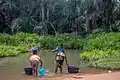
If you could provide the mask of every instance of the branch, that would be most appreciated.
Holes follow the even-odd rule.
[[[57,35],[57,34],[56,30],[54,26],[51,22],[46,22],[49,23],[54,30],[56,37]]]

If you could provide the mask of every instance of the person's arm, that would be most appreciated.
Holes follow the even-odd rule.
[[[55,49],[53,50],[51,51],[54,52],[57,50]]]
[[[67,67],[68,65],[68,63],[66,53],[64,51],[65,56],[65,60]]]
[[[40,64],[41,62],[40,67],[42,67],[43,63],[40,59]]]

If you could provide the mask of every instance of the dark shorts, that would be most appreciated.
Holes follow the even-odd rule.
[[[61,67],[63,64],[64,60],[56,60],[56,66]]]
[[[37,71],[38,70],[38,66],[39,62],[32,62],[32,66],[33,70]]]

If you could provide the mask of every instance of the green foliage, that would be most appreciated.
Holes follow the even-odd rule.
[[[97,51],[96,53],[94,49],[93,51],[89,52],[88,52],[81,54],[81,58],[85,60],[87,61],[85,62],[89,65],[88,66],[97,68],[112,69],[120,69],[120,65],[119,67],[120,64],[120,60],[119,58],[120,56],[120,52],[115,50],[105,50],[107,51],[95,50]]]
[[[24,53],[28,51],[28,47],[30,46],[26,45],[22,44],[24,45],[21,45],[17,47],[17,51],[22,52],[20,53]]]
[[[39,39],[39,44],[41,48],[46,49],[53,49],[56,45],[57,47],[58,42],[57,41],[54,37],[50,36],[41,36]]]
[[[3,46],[5,48],[10,48],[7,50],[9,50],[9,54],[5,54],[7,53],[3,51],[0,55],[2,57],[7,56],[11,56],[16,54],[17,56],[18,52],[20,53],[27,52],[29,47],[31,46],[29,45],[34,45],[40,48],[45,49],[53,49],[57,46],[60,45],[64,45],[62,46],[66,49],[82,49],[84,45],[84,39],[83,39],[80,37],[68,35],[59,35],[55,37],[53,36],[40,36],[36,34],[22,33],[23,32],[19,33],[18,33],[14,35],[2,34],[0,34],[1,35],[0,38],[0,42],[1,46]],[[10,52],[11,52],[13,53],[10,54]],[[11,49],[14,48],[16,49]]]
[[[94,34],[88,37],[87,40],[86,46],[84,46],[84,50],[90,51],[95,49],[104,50],[109,49],[116,50],[120,49],[120,33],[102,33],[100,34],[99,32],[98,34]]]
[[[4,57],[13,56],[17,56],[19,52],[20,51],[17,51],[16,47],[12,46],[4,45],[0,45],[0,57]]]
[[[85,46],[84,45],[84,50],[87,50],[81,54],[80,55],[81,59],[85,64],[86,62],[88,66],[99,68],[110,69],[120,69],[120,58],[119,60],[120,54],[120,33],[103,33],[99,34],[94,34],[90,36],[87,38],[87,42]]]
[[[59,33],[63,33],[76,32],[79,34],[84,35],[83,33],[89,32],[87,33],[94,32],[99,32],[99,28],[103,30],[101,31],[112,31],[117,32],[119,31],[119,27],[113,26],[111,25],[115,25],[119,26],[119,25],[118,21],[116,24],[116,21],[120,20],[120,2],[117,0],[109,0],[105,1],[97,0],[67,0],[69,1],[61,0],[1,0],[0,9],[1,13],[0,14],[0,22],[1,20],[0,27],[0,32],[14,33],[22,31],[26,32],[30,32],[30,33],[34,32],[40,34],[44,33],[45,34],[53,34],[57,32]],[[104,27],[102,26],[100,25],[104,25]],[[40,24],[43,23],[45,24]]]
[[[37,44],[39,44],[41,48],[46,49],[52,49],[59,45],[61,45],[66,49],[82,49],[83,47],[84,42],[82,38],[80,37],[73,36],[67,35],[59,35],[55,37],[51,36],[43,36],[39,37],[39,43]]]

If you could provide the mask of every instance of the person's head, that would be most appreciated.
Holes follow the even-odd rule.
[[[33,55],[36,55],[38,52],[36,48],[34,51],[33,49]]]
[[[60,47],[62,46],[57,46],[55,50],[55,51],[60,52],[62,48]]]
[[[62,47],[58,46],[55,48],[58,49]]]

